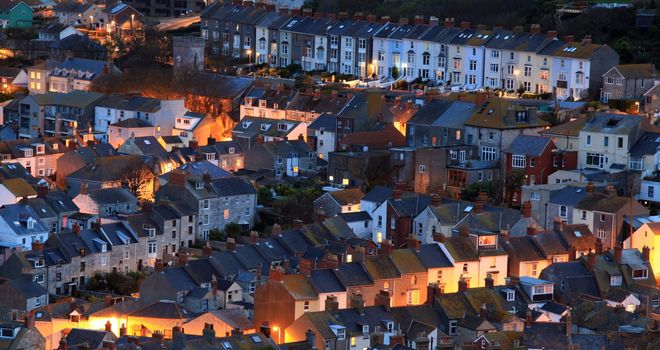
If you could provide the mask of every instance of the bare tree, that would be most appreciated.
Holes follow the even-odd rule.
[[[132,157],[125,162],[122,173],[122,184],[137,198],[141,201],[150,201],[153,199],[154,189],[154,175],[148,166],[142,158],[135,156],[137,157]]]

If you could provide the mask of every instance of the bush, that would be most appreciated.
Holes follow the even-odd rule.
[[[209,230],[209,240],[220,241],[222,241],[226,239],[226,235],[220,230],[216,228]]]

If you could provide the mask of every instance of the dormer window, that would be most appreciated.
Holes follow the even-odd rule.
[[[234,154],[235,152],[235,148],[233,147],[229,147],[228,149],[228,153],[230,154]]]
[[[79,251],[79,255],[82,257],[84,257],[86,253],[85,249],[84,248],[80,248]]]
[[[204,187],[204,186],[203,182],[199,181],[198,181],[196,182],[195,183],[195,188],[198,189],[203,189]]]
[[[24,157],[32,157],[33,155],[33,150],[31,149],[26,148],[25,150],[24,148]]]
[[[509,301],[515,301],[515,291],[511,290],[507,290],[506,293],[506,300]]]
[[[276,103],[273,104],[273,109],[279,109],[279,105]]]
[[[267,131],[268,129],[268,125],[266,124],[262,124],[260,128],[262,132],[263,131]]]
[[[364,334],[368,334],[369,332],[369,325],[363,325],[362,328],[362,333]]]
[[[15,338],[15,336],[16,334],[14,329],[10,328],[0,328],[0,338]]]
[[[497,236],[495,235],[488,235],[484,236],[480,236],[479,239],[479,247],[494,247],[496,246]]]
[[[34,226],[35,220],[31,218],[28,218],[26,223],[27,227],[27,229],[34,229]]]
[[[344,328],[339,328],[341,329],[337,329],[337,339],[340,340],[344,340],[346,337],[346,329]]]
[[[155,228],[148,228],[147,230],[149,238],[155,238],[156,234],[156,232]]]
[[[259,102],[259,107],[263,108],[266,107],[267,103],[268,102],[264,99],[260,99]]]
[[[633,271],[632,275],[634,279],[647,279],[648,277],[648,270],[645,268],[634,268]]]
[[[621,286],[622,284],[622,276],[618,275],[614,276],[611,276],[610,279],[610,285],[613,286]]]
[[[39,268],[44,267],[44,260],[40,258],[33,260],[33,265],[35,268]]]
[[[36,153],[39,154],[44,154],[45,152],[45,146],[43,145],[40,145],[36,146]]]
[[[278,123],[278,130],[281,131],[287,131],[288,129],[288,125],[284,123]]]
[[[528,115],[527,111],[517,111],[516,114],[516,122],[524,122],[528,121]]]
[[[104,243],[102,244],[101,245],[101,252],[103,253],[107,252],[107,245],[108,244]]]

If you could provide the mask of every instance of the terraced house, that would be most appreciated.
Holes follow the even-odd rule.
[[[411,24],[406,16],[394,23],[385,15],[378,24],[375,16],[356,13],[350,20],[347,13],[327,14],[296,11],[275,13],[271,8],[215,4],[202,13],[202,35],[214,53],[246,58],[259,62],[268,62],[271,66],[282,67],[295,63],[307,71],[318,70],[353,75],[363,78],[374,76],[383,79],[432,80],[457,89],[473,90],[485,87],[510,91],[521,89],[530,94],[555,93],[559,99],[579,100],[599,93],[605,73],[620,62],[618,54],[607,45],[595,44],[588,35],[579,40],[569,35],[560,40],[554,30],[542,34],[540,25],[534,23],[526,33],[521,26],[508,31],[498,27],[490,29],[480,25],[473,28],[470,22],[461,22],[456,28],[454,18],[446,18],[442,27],[439,18],[416,16]]]

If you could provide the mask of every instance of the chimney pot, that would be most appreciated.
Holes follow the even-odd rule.
[[[460,24],[460,28],[463,29],[470,29],[471,27],[471,22],[467,21],[461,21]]]

